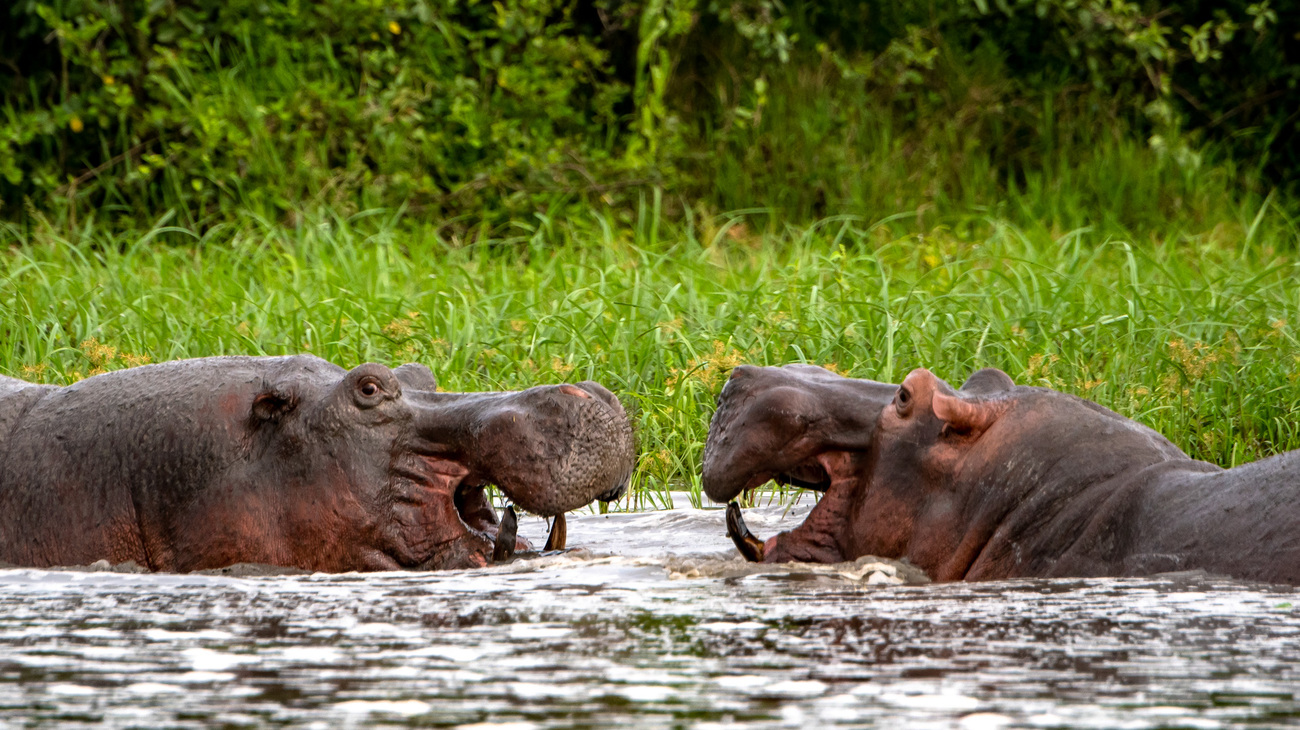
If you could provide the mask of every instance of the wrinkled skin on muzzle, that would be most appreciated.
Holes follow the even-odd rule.
[[[556,519],[562,534],[562,514],[597,499],[616,500],[626,487],[636,452],[630,425],[616,397],[596,383],[544,386],[508,393],[439,393],[431,371],[413,363],[394,369],[368,363],[348,371],[312,356],[207,358],[159,364],[104,374],[62,389],[0,378],[0,562],[39,566],[132,561],[154,570],[185,571],[252,562],[325,571],[456,568],[488,565],[503,531],[483,487],[494,484],[519,508]],[[526,544],[509,536],[507,553]]]

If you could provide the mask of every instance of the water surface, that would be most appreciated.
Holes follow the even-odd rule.
[[[528,728],[587,726],[685,727],[1204,727],[1300,724],[1300,617],[1295,589],[1190,575],[1143,580],[1035,580],[963,585],[879,585],[812,571],[684,579],[677,555],[732,558],[719,510],[678,509],[651,513],[571,516],[568,540],[592,551],[471,571],[423,574],[305,575],[246,578],[27,570],[0,570],[0,726],[457,726]],[[746,519],[761,537],[782,525],[781,507],[747,510]],[[541,545],[546,525],[530,517],[520,530]]]

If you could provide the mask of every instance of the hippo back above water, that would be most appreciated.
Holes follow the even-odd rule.
[[[220,357],[170,362],[97,375],[62,389],[0,378],[0,562],[37,566],[133,561],[154,570],[187,571],[251,562],[326,571],[475,567],[490,561],[499,524],[483,488],[492,483],[523,509],[548,516],[621,495],[634,462],[631,428],[618,401],[597,383],[549,386],[508,393],[438,393],[432,372],[414,363],[394,369],[367,363],[349,371],[313,356],[284,357]]]
[[[1084,399],[1043,388],[1017,386],[1001,370],[979,370],[957,391],[923,368],[910,373],[900,386],[841,377],[820,368],[800,365],[781,368],[738,367],[722,392],[705,448],[703,489],[715,500],[725,502],[771,478],[826,492],[801,526],[762,542],[750,535],[735,504],[729,510],[728,528],[742,553],[752,560],[836,562],[868,554],[909,560],[937,580],[978,580],[1022,577],[1133,576],[1192,569],[1254,580],[1300,584],[1300,452],[1290,452],[1228,470],[1190,458],[1157,432]]]

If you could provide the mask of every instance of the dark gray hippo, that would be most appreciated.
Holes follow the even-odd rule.
[[[1017,386],[1004,372],[980,369],[957,391],[925,369],[915,370],[899,385],[845,378],[811,365],[736,368],[721,394],[704,449],[703,488],[714,501],[725,502],[771,478],[825,492],[801,526],[762,542],[751,536],[734,501],[728,508],[728,529],[741,552],[752,561],[840,562],[866,555],[908,560],[940,581],[1036,577],[1137,576],[1192,569],[1259,581],[1300,584],[1300,450],[1229,469],[1191,459],[1157,432],[1091,402],[1044,388]]]
[[[461,568],[487,565],[495,553],[514,551],[513,510],[501,529],[483,486],[494,484],[518,506],[540,515],[558,517],[595,499],[616,500],[625,490],[635,453],[631,427],[617,398],[593,381],[498,393],[439,393],[429,368],[411,363],[395,369],[367,363],[349,371],[314,356],[206,358],[162,363],[102,374],[62,388],[0,377],[0,561],[27,567],[133,561],[152,570],[185,572],[251,562],[323,571]]]

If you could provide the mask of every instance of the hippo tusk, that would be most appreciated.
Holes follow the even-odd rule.
[[[729,503],[726,512],[726,522],[728,535],[744,558],[751,562],[762,562],[764,557],[764,543],[755,537],[746,526],[738,503],[734,501]]]
[[[544,550],[548,551],[565,549],[567,538],[567,527],[565,515],[563,512],[554,517],[551,528]]]
[[[508,505],[503,514],[494,544],[493,557],[493,562],[503,562],[513,557],[515,550],[518,524],[517,515],[512,505]]]

